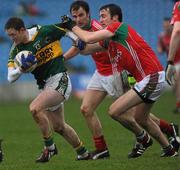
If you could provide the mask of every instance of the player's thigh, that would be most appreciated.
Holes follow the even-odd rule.
[[[44,88],[41,92],[35,99],[31,104],[30,108],[34,107],[37,111],[40,110],[45,109],[54,110],[54,108],[58,108],[58,107],[63,101],[68,99],[71,93],[71,84],[70,79],[66,72],[62,73],[59,73],[53,76],[52,76],[46,80],[46,83]]]
[[[133,107],[129,109],[125,112],[125,114],[120,115],[120,117],[122,120],[126,120],[129,121],[127,120],[131,121],[135,119],[135,117],[134,119],[135,111],[136,107]]]
[[[105,91],[96,90],[92,89],[87,89],[83,98],[82,105],[81,103],[81,108],[87,107],[93,109],[91,110],[95,110],[97,107],[103,100],[107,94]]]
[[[109,109],[110,114],[120,114],[125,112],[135,106],[142,102],[142,100],[133,89],[130,89],[130,90],[121,96],[116,100],[113,102]]]
[[[55,90],[51,89],[46,89],[42,91],[32,102],[30,106],[31,107],[35,108],[38,111],[43,110],[59,105],[64,99],[64,98],[60,93]]]

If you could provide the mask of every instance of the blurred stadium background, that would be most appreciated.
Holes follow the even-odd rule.
[[[51,24],[59,22],[60,16],[65,14],[69,14],[69,8],[73,0],[53,0],[49,1],[39,0],[5,0],[0,0],[0,24],[1,22],[0,31],[0,60],[1,58],[0,67],[0,101],[5,101],[15,99],[15,98],[21,100],[32,98],[36,95],[37,91],[33,78],[30,74],[24,75],[20,78],[20,80],[12,85],[9,85],[7,81],[7,63],[8,55],[11,45],[11,43],[6,35],[4,31],[4,25],[9,17],[14,16],[19,16],[23,18],[27,27],[33,24],[41,24],[39,25]],[[104,4],[109,3],[117,3],[122,7],[124,22],[126,22],[133,26],[145,39],[149,43],[156,53],[157,38],[162,29],[162,22],[164,17],[170,17],[174,1],[170,0],[125,0],[87,0],[90,6],[92,18],[98,19],[99,7]],[[88,81],[95,68],[94,64],[90,57],[85,57],[80,55],[67,62],[67,67],[69,70],[71,76],[73,87],[73,92],[75,93],[81,91],[85,88]],[[71,45],[71,41],[67,39],[62,39],[62,45],[65,52]],[[165,66],[166,60],[166,56],[162,55],[158,56],[163,66]],[[24,6],[29,7],[29,12],[24,10]]]

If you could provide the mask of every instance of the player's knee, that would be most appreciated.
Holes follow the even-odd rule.
[[[119,116],[118,115],[118,114],[115,109],[111,106],[110,105],[108,112],[109,116],[114,119],[117,120]]]
[[[32,114],[32,115],[36,114],[36,109],[33,104],[30,104],[29,109]]]
[[[38,119],[38,111],[37,107],[33,104],[30,104],[29,109],[34,119]]]
[[[93,111],[89,106],[82,105],[80,109],[82,114],[83,114],[84,117],[90,117],[92,115]]]

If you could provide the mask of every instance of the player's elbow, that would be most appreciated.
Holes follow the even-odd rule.
[[[9,83],[13,83],[14,81],[10,78],[8,77],[7,79]]]
[[[10,76],[8,76],[7,79],[9,83],[12,83],[16,81]]]

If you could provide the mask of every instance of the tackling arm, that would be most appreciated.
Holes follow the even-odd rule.
[[[98,44],[100,43],[94,43],[92,44],[86,44],[86,46],[84,50],[80,51],[80,54],[87,55],[97,52],[103,51],[107,50],[100,45]]]
[[[83,30],[77,26],[74,26],[72,29],[73,32],[82,40],[87,43],[95,43],[102,40],[110,38],[115,35],[111,32],[105,29],[93,32],[91,32]]]
[[[63,54],[63,55],[66,61],[67,60],[68,60],[72,58],[78,54],[79,54],[79,49],[74,46],[72,46],[68,51]]]
[[[174,60],[178,47],[179,49],[180,41],[180,22],[175,22],[174,24],[173,31],[171,36],[170,45],[169,49],[168,60],[166,68],[166,79],[169,84],[170,85],[174,85],[175,83],[175,77],[176,71],[174,65]]]

